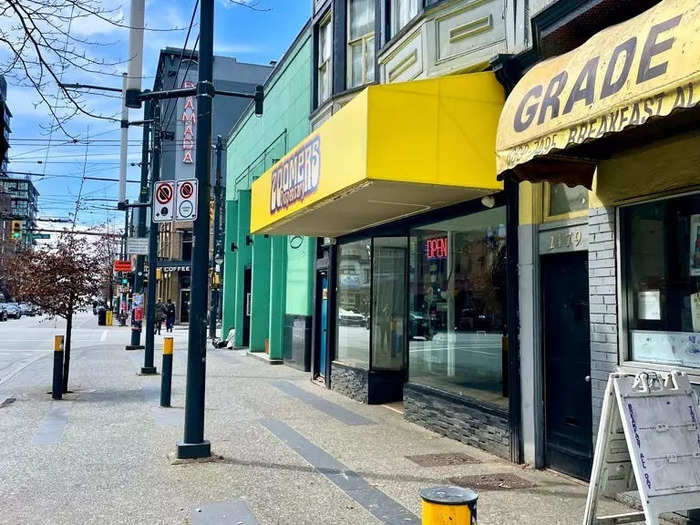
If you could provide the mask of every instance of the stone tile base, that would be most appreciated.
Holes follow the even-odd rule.
[[[443,435],[489,452],[506,459],[510,460],[510,438],[507,412],[488,406],[482,405],[473,400],[466,399],[429,387],[407,383],[404,388],[405,419]]]

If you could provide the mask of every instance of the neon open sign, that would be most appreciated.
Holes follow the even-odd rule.
[[[425,251],[427,259],[438,259],[447,258],[447,237],[440,237],[436,238],[425,240]]]

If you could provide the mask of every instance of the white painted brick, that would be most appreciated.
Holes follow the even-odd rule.
[[[590,303],[593,304],[603,304],[604,302],[604,298],[608,297],[609,296],[591,295],[590,298]]]
[[[593,235],[594,239],[594,242],[609,241],[613,240],[612,232],[606,232],[602,233],[597,233]]]
[[[617,323],[617,316],[612,314],[606,314],[604,317],[606,323],[611,323],[609,324]]]
[[[604,302],[607,304],[615,304],[617,299],[616,296],[606,295],[607,296],[603,296]]]

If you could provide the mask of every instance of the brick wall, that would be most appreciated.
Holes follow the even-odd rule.
[[[618,361],[617,299],[616,286],[615,208],[595,208],[589,210],[589,286],[591,342],[591,370],[593,433],[596,434],[601,413],[604,392],[609,373],[614,371]]]

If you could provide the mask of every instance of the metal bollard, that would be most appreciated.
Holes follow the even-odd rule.
[[[422,525],[477,525],[477,510],[476,506],[478,494],[469,489],[452,486],[438,486],[420,490],[420,495],[422,499]]]
[[[113,314],[112,310],[107,310],[106,312],[105,325],[108,326],[112,326],[113,324]]]
[[[163,341],[162,362],[161,387],[161,394],[160,407],[171,407],[171,388],[172,372],[173,350],[173,336],[166,336]]]
[[[62,399],[63,366],[64,344],[64,335],[54,335],[54,356],[53,371],[52,394],[52,398],[58,400]]]

